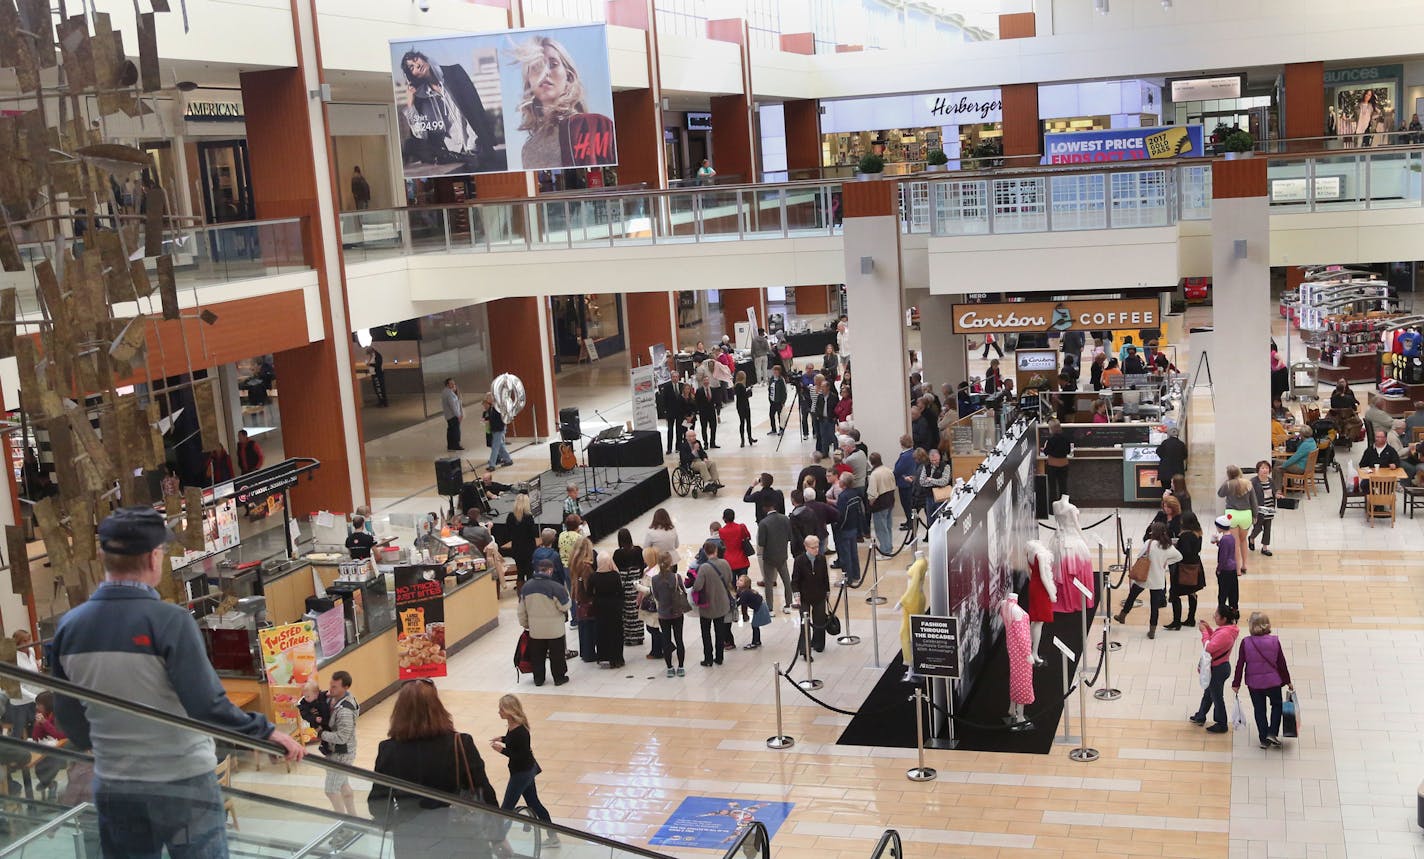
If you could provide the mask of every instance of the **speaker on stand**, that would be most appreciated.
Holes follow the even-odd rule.
[[[559,409],[559,426],[560,436],[564,441],[577,442],[581,436],[581,430],[579,410],[576,406]]]
[[[454,512],[454,499],[461,494],[463,483],[462,463],[458,457],[442,457],[434,460],[437,492],[449,500],[450,512]]]

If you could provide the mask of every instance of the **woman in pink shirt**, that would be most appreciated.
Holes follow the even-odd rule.
[[[1201,703],[1196,713],[1189,720],[1198,725],[1205,724],[1208,707],[1213,709],[1214,723],[1205,730],[1212,733],[1224,733],[1228,732],[1227,713],[1224,698],[1224,687],[1230,673],[1230,659],[1239,631],[1236,625],[1240,615],[1236,609],[1224,605],[1219,607],[1214,616],[1215,629],[1204,620],[1199,625],[1204,648],[1211,657],[1211,674],[1202,696]]]

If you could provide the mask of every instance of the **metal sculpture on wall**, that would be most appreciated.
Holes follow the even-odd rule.
[[[0,357],[17,359],[23,422],[47,433],[54,457],[56,490],[41,497],[21,497],[21,520],[33,515],[53,574],[70,607],[84,601],[102,577],[95,535],[97,523],[114,507],[163,501],[179,539],[170,552],[203,548],[201,491],[190,487],[185,497],[152,498],[147,477],[164,466],[166,451],[159,419],[176,393],[195,411],[205,451],[218,444],[215,399],[210,380],[192,381],[192,365],[177,385],[155,378],[148,351],[164,321],[180,320],[167,328],[165,343],[189,356],[184,317],[215,321],[210,312],[181,311],[173,258],[165,254],[166,203],[160,186],[146,196],[143,215],[122,212],[116,189],[139,174],[154,175],[153,158],[142,149],[103,141],[101,119],[118,114],[136,118],[153,112],[147,101],[161,89],[154,13],[169,12],[167,0],[150,0],[152,12],[137,14],[138,64],[126,59],[123,34],[114,29],[109,15],[82,1],[71,12],[61,0],[0,0],[0,65],[14,70],[19,90],[0,119],[0,263],[5,272],[31,272],[34,296],[24,286],[0,289]],[[23,526],[5,527],[11,589],[34,609],[34,589]],[[159,591],[170,601],[183,598],[181,582],[167,574]],[[11,433],[22,428],[13,422],[0,429]]]

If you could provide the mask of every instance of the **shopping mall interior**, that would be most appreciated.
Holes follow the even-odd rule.
[[[881,0],[96,0],[0,0],[0,396],[9,467],[0,483],[0,856],[587,856],[913,859],[928,857],[1424,857],[1424,590],[1417,508],[1424,496],[1424,166],[1424,4],[1408,0]],[[138,582],[113,536],[121,507],[168,524],[141,596],[170,622],[126,633],[114,592]],[[420,735],[411,714],[437,697],[452,718]],[[530,555],[525,540],[547,527],[556,551]],[[341,713],[342,678],[360,706]]]

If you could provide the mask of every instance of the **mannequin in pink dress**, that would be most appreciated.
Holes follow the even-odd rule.
[[[1026,544],[1029,561],[1029,605],[1028,609],[1032,636],[1032,661],[1035,668],[1045,664],[1039,653],[1044,624],[1054,620],[1054,608],[1057,598],[1057,589],[1054,579],[1054,561],[1052,553],[1040,541],[1032,540]]]
[[[1086,603],[1090,608],[1093,603],[1092,599],[1085,599],[1072,582],[1073,578],[1079,580],[1091,593],[1094,589],[1094,576],[1093,565],[1087,542],[1082,533],[1078,510],[1065,494],[1053,504],[1056,532],[1053,549],[1055,564],[1055,581],[1057,588],[1053,610],[1060,612],[1079,612]]]
[[[1025,706],[1034,702],[1033,671],[1029,614],[1019,606],[1017,594],[1010,593],[999,607],[1005,630],[1005,642],[1008,653],[1010,675],[1009,684],[1009,717],[1012,723],[1010,730],[1031,730],[1034,726],[1025,718]]]

